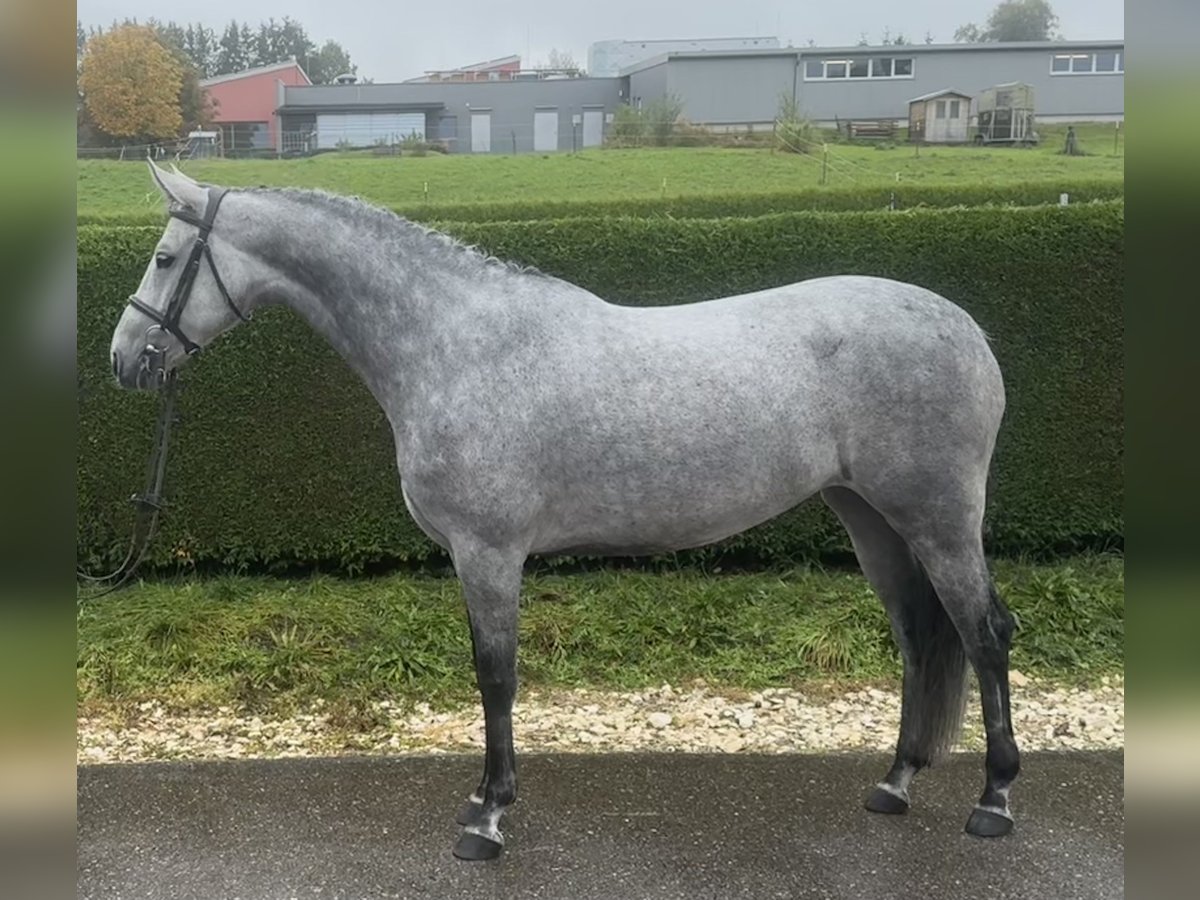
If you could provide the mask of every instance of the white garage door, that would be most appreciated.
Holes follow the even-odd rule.
[[[491,149],[491,118],[490,113],[471,113],[471,152],[488,153]]]
[[[583,114],[583,130],[582,143],[584,147],[600,146],[603,141],[603,110],[585,110]]]
[[[558,147],[558,110],[544,110],[534,112],[534,151],[556,151]]]
[[[346,142],[355,147],[369,147],[382,140],[392,143],[399,142],[413,133],[423,139],[425,130],[425,114],[421,112],[371,112],[367,113],[352,113],[318,114],[317,121],[318,147],[322,149],[334,149],[341,143]]]

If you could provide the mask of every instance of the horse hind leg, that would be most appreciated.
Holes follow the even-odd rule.
[[[987,739],[985,788],[966,825],[966,832],[981,837],[997,837],[1011,832],[1013,822],[1009,807],[1009,790],[1020,769],[1019,753],[1014,737],[1010,707],[1008,667],[1010,645],[1014,626],[1013,618],[998,595],[987,569],[979,532],[976,528],[973,535],[947,535],[941,530],[942,537],[915,539],[913,545],[947,613],[957,629],[979,682],[984,725]]]
[[[887,611],[904,666],[900,731],[893,766],[866,799],[866,809],[877,813],[900,814],[909,811],[909,786],[915,774],[940,758],[953,744],[961,727],[966,695],[966,658],[963,643],[924,570],[907,543],[868,502],[849,488],[837,487],[825,489],[821,495],[847,529],[863,572]]]

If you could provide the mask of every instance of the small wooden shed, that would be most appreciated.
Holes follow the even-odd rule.
[[[954,90],[944,89],[920,96],[909,101],[909,140],[913,142],[932,143],[964,143],[968,141],[971,106],[971,96]]]

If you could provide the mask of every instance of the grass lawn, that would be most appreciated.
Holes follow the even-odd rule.
[[[772,152],[765,150],[692,148],[597,149],[572,153],[471,156],[431,154],[425,157],[375,157],[368,152],[334,153],[292,160],[220,160],[184,162],[180,167],[198,179],[229,186],[268,186],[319,187],[338,193],[358,195],[379,204],[403,210],[429,205],[511,200],[592,200],[808,189],[819,187],[822,166],[820,156]],[[1113,125],[1078,125],[1080,145],[1091,155],[1075,157],[1060,156],[1064,126],[1042,126],[1043,143],[1036,148],[923,147],[918,158],[911,146],[902,144],[890,149],[830,143],[828,189],[894,184],[898,173],[902,183],[940,184],[995,184],[1075,178],[1124,178],[1123,132],[1120,153],[1113,155]],[[147,215],[160,211],[161,201],[141,163],[81,159],[77,165],[77,207],[80,214],[95,216]]]
[[[77,693],[83,709],[93,712],[154,699],[181,710],[227,705],[284,713],[316,698],[350,707],[374,699],[426,700],[439,705],[471,698],[474,690],[469,636],[457,582],[448,578],[401,574],[352,580],[233,577],[142,584],[78,609]],[[802,571],[731,575],[607,570],[573,575],[533,575],[526,579],[521,620],[520,670],[525,685],[632,689],[702,679],[715,686],[751,689],[809,682],[894,680],[901,671],[882,607],[857,571]],[[1020,623],[1011,662],[1020,671],[1067,681],[1088,682],[1123,669],[1124,568],[1120,557],[1094,555],[1047,565],[1000,560],[993,566],[999,589]]]

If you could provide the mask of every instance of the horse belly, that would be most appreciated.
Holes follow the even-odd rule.
[[[796,506],[828,483],[836,469],[835,455],[792,446],[786,456],[751,452],[749,447],[737,458],[723,460],[648,460],[645,466],[633,466],[631,470],[607,472],[608,478],[580,477],[562,491],[546,517],[549,528],[540,528],[539,546],[533,552],[593,553],[601,555],[642,555],[680,550],[713,543],[761,524]]]

